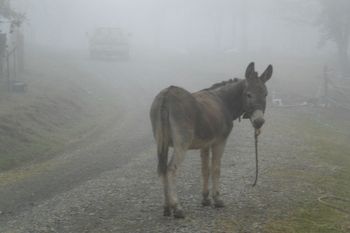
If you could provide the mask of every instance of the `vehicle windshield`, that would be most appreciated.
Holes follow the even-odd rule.
[[[93,42],[98,43],[118,43],[123,42],[125,41],[125,37],[121,30],[117,28],[98,28],[94,33],[92,39]]]

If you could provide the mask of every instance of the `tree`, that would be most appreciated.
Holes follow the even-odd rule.
[[[13,27],[20,27],[22,23],[25,19],[25,14],[14,11],[11,7],[11,1],[9,0],[0,0],[0,15],[7,18],[12,21],[11,22]]]
[[[321,5],[322,9],[321,13],[317,22],[320,27],[322,35],[321,45],[328,41],[332,41],[336,44],[338,52],[339,63],[343,77],[348,77],[350,74],[349,51],[350,35],[350,0],[319,0]]]

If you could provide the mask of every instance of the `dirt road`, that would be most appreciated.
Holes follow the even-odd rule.
[[[311,161],[298,159],[298,155],[306,152],[310,148],[303,146],[303,140],[292,126],[295,119],[291,116],[293,110],[268,109],[267,122],[260,143],[260,179],[256,188],[251,187],[254,176],[254,161],[253,132],[249,122],[235,122],[235,127],[225,152],[222,170],[222,193],[227,207],[219,210],[211,207],[203,208],[200,204],[201,198],[200,159],[197,151],[190,151],[179,173],[178,186],[179,196],[187,215],[185,220],[176,220],[162,216],[162,208],[163,200],[161,184],[156,173],[156,163],[155,146],[152,138],[148,115],[149,106],[156,92],[172,83],[191,89],[199,89],[212,82],[212,79],[201,80],[198,88],[192,88],[199,79],[188,79],[192,74],[183,70],[176,72],[169,67],[162,67],[142,61],[134,61],[117,63],[105,61],[90,61],[81,56],[70,61],[103,82],[115,88],[116,98],[121,104],[117,111],[111,109],[111,114],[118,112],[111,120],[100,125],[97,129],[68,146],[64,152],[47,161],[10,171],[3,175],[15,177],[5,184],[0,184],[0,232],[38,233],[59,232],[194,232],[262,232],[264,225],[273,217],[282,216],[289,207],[294,204],[300,192],[312,191],[307,182],[297,182],[287,177],[271,176],[282,168],[309,169],[323,170],[323,166],[313,167]],[[221,76],[213,79],[220,80]]]

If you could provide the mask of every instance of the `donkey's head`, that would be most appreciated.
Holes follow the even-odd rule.
[[[272,77],[273,68],[270,64],[260,77],[255,70],[254,64],[253,62],[248,65],[245,76],[246,78],[246,83],[245,88],[243,94],[243,107],[244,113],[243,118],[248,118],[251,120],[252,124],[255,129],[260,129],[265,122],[264,118],[264,114],[266,106],[267,89],[265,83]]]

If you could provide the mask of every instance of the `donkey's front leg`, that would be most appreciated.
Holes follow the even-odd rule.
[[[168,180],[168,192],[169,190],[168,197],[168,206],[169,210],[173,208],[173,213],[175,218],[184,218],[185,216],[181,206],[178,201],[176,189],[176,176],[177,170],[181,164],[184,158],[186,150],[182,149],[174,148],[174,153],[170,162],[168,166],[167,172]]]
[[[215,207],[219,208],[224,207],[224,202],[220,199],[219,184],[220,174],[221,160],[224,150],[226,144],[226,140],[223,141],[218,143],[212,146],[212,168],[211,166],[212,174],[212,194],[214,202]]]
[[[209,178],[210,174],[209,163],[209,148],[203,148],[205,149],[201,149],[200,153],[201,157],[201,168],[203,184],[202,194],[203,198],[202,203],[203,206],[208,206],[212,203],[211,202],[209,198]]]

